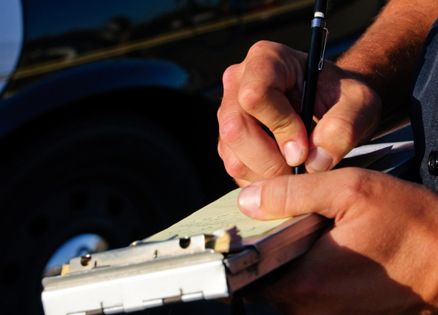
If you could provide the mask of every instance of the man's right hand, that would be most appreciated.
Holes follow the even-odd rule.
[[[265,41],[261,41],[252,46],[243,62],[229,67],[223,75],[224,94],[218,114],[220,136],[218,150],[227,171],[241,187],[257,180],[270,178],[291,172],[291,168],[305,162],[307,172],[318,172],[333,168],[348,152],[362,141],[369,138],[379,122],[381,109],[380,97],[367,85],[331,62],[327,62],[319,77],[315,108],[315,116],[318,121],[311,135],[307,135],[305,128],[297,112],[301,101],[306,55],[281,44]]]

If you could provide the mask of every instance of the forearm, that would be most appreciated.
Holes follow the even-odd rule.
[[[436,0],[391,0],[382,11],[376,20],[352,48],[339,58],[337,64],[343,68],[355,73],[373,87],[383,100],[383,114],[386,119],[389,113],[393,113],[394,109],[403,111],[407,109],[407,103],[419,58],[425,39],[434,21],[438,16],[438,6]]]

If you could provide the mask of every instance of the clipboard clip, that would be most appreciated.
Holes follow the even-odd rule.
[[[305,252],[319,236],[327,221],[318,215],[304,215],[286,221],[266,234],[242,240],[236,228],[218,231],[211,234],[201,234],[188,237],[175,237],[162,241],[137,241],[127,247],[73,258],[68,264],[64,265],[60,274],[44,278],[42,298],[45,315],[73,315],[112,314],[137,311],[178,302],[189,302],[199,300],[209,300],[229,297],[254,281]]]
[[[58,275],[47,277],[43,279],[44,290],[42,294],[43,305],[46,315],[70,315],[111,314],[136,311],[177,302],[189,302],[194,300],[223,298],[230,295],[227,279],[227,267],[224,262],[227,256],[242,248],[242,242],[236,227],[226,230],[220,230],[211,234],[203,234],[187,237],[179,237],[175,236],[167,240],[151,242],[142,240],[134,242],[128,247],[75,257],[62,267]]]
[[[121,266],[134,264],[184,255],[188,255],[210,251],[214,251],[218,253],[227,253],[234,252],[242,248],[242,240],[236,227],[225,230],[220,230],[216,231],[211,234],[200,234],[192,236],[187,236],[179,237],[175,235],[164,241],[155,241],[141,240],[135,241],[125,248],[113,250],[92,254],[88,254],[71,259],[69,263],[63,266],[59,275],[64,276],[82,272]]]

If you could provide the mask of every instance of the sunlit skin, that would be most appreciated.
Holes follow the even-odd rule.
[[[307,135],[300,119],[295,110],[301,96],[305,55],[281,44],[265,41],[257,43],[251,48],[242,63],[230,66],[223,75],[224,93],[218,116],[220,137],[218,150],[227,171],[243,189],[239,199],[239,206],[245,214],[262,220],[314,212],[335,220],[334,227],[320,238],[312,249],[274,281],[259,286],[257,292],[284,312],[292,314],[364,314],[433,313],[438,311],[438,198],[436,194],[422,186],[397,179],[380,173],[352,168],[330,171],[353,147],[369,139],[383,118],[387,118],[397,111],[406,111],[400,104],[409,96],[409,88],[424,40],[438,13],[437,0],[392,0],[358,42],[335,63],[327,63],[319,79],[315,113],[317,123],[311,135]],[[290,176],[291,167],[304,162],[309,174]]]

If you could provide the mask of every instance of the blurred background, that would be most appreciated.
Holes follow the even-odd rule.
[[[221,75],[228,65],[242,61],[249,47],[260,39],[277,41],[302,50],[307,49],[314,0],[64,0],[0,0],[0,233],[3,251],[0,261],[1,314],[41,315],[41,279],[44,273],[78,255],[123,246],[157,232],[234,188],[234,184],[227,175],[216,152],[217,132],[216,113],[221,97]],[[333,60],[353,43],[374,18],[385,1],[375,0],[331,0],[328,16],[329,38],[325,57]],[[146,311],[140,314],[226,314],[230,311],[227,305],[212,301],[183,304]],[[249,314],[273,314],[272,310],[266,305],[247,306]]]

